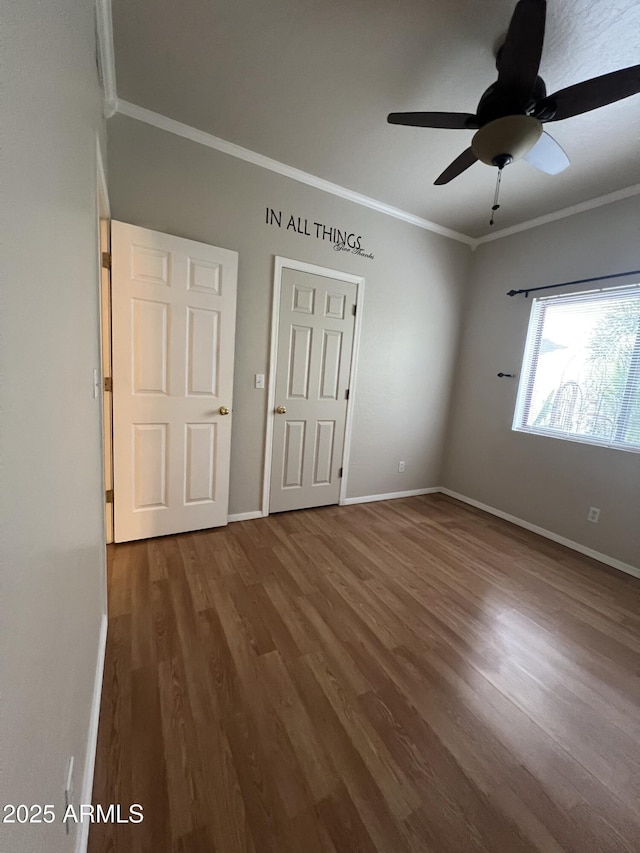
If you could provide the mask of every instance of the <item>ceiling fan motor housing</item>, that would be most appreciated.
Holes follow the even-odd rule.
[[[499,168],[523,157],[535,146],[543,132],[542,123],[533,116],[523,115],[509,115],[491,121],[483,126],[475,133],[471,145],[472,151],[478,159],[488,165],[498,166]]]

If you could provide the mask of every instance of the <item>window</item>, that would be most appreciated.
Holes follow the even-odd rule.
[[[577,294],[538,298],[533,302],[513,425],[515,430],[640,451],[640,285]]]

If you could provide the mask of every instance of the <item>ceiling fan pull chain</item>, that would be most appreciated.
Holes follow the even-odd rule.
[[[489,225],[493,226],[495,219],[495,212],[500,208],[500,204],[498,202],[499,195],[501,183],[502,171],[503,167],[499,167],[497,176],[495,193],[494,198],[494,202],[492,208],[492,214]]]

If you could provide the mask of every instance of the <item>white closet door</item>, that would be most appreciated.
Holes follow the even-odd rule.
[[[278,333],[273,447],[269,506],[270,513],[338,503],[340,488],[340,467],[343,455],[348,390],[355,319],[354,312],[357,289],[354,283],[286,268],[282,272]]]

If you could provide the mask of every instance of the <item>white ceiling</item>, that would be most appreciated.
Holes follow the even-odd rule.
[[[385,115],[392,111],[429,110],[475,111],[481,93],[495,80],[494,51],[506,31],[516,0],[199,0],[112,0],[118,97],[474,238],[488,233],[496,170],[478,163],[446,187],[433,187],[434,178],[469,144],[473,132],[388,126]],[[572,164],[562,175],[548,176],[519,161],[506,169],[503,178],[501,204],[494,229],[511,226],[640,183],[640,94],[632,98],[546,127],[569,154]],[[540,71],[550,93],[578,81],[640,62],[640,1],[630,0],[548,0],[546,41]]]

